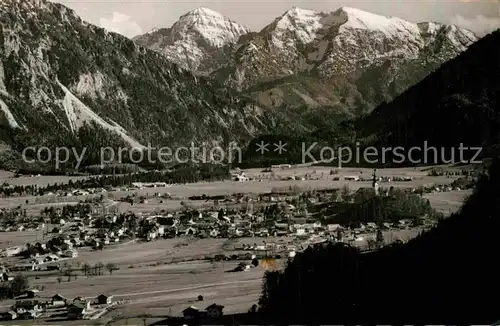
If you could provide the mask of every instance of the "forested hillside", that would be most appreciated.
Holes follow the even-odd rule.
[[[384,103],[377,107],[372,113],[356,119],[349,119],[345,116],[328,114],[318,115],[321,124],[310,133],[296,133],[291,136],[292,140],[288,142],[287,153],[280,155],[269,153],[263,157],[254,151],[248,150],[245,163],[270,160],[274,163],[302,163],[303,143],[306,149],[314,143],[318,143],[311,155],[319,160],[322,146],[336,148],[340,146],[349,146],[353,151],[357,146],[361,149],[371,146],[381,149],[401,146],[406,152],[414,146],[423,149],[412,153],[414,161],[424,161],[424,143],[429,147],[436,147],[438,153],[429,152],[427,164],[433,164],[452,159],[451,152],[454,151],[454,161],[459,163],[459,147],[483,147],[482,156],[489,156],[492,149],[500,139],[500,31],[495,31],[472,45],[464,52],[454,59],[447,62],[423,80],[389,103]],[[395,165],[389,150],[385,164],[380,161],[376,164],[354,160],[349,164],[386,166]],[[463,160],[472,160],[477,150],[464,150]],[[412,165],[407,160],[398,165]],[[335,160],[331,164],[337,165],[339,161]],[[260,137],[255,143],[261,142]]]
[[[500,31],[497,30],[470,46],[468,50],[446,63],[422,81],[411,88],[391,102],[381,105],[371,114],[354,122],[354,127],[359,133],[358,137],[366,142],[387,146],[422,146],[425,140],[429,145],[458,148],[462,142],[465,146],[482,146],[488,149],[499,142],[500,127]]]

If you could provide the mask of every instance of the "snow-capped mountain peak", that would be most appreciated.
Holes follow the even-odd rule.
[[[392,97],[405,88],[401,85],[408,86],[422,78],[429,72],[466,49],[477,37],[469,31],[448,25],[433,23],[414,23],[395,17],[388,17],[349,7],[343,7],[328,13],[294,7],[285,12],[259,32],[241,39],[233,56],[230,69],[221,69],[220,76],[227,79],[229,84],[240,90],[249,89],[265,80],[294,80],[287,78],[292,75],[305,75],[313,79],[303,82],[312,84],[304,88],[303,84],[292,89],[289,84],[282,84],[282,96],[274,92],[263,95],[262,105],[274,106],[298,95],[309,105],[322,104],[337,105],[339,98],[345,97],[342,89],[338,89],[338,97],[324,100],[331,97],[330,89],[323,94],[314,78],[320,77],[322,83],[330,78],[335,81],[340,77],[352,81],[360,80],[363,89],[351,93],[366,96],[367,102],[376,103],[381,99],[368,99],[372,95],[371,82],[375,90],[381,84]],[[229,70],[231,75],[226,77]]]
[[[168,29],[163,29],[140,36],[134,39],[139,44],[157,51],[165,55],[169,60],[180,65],[186,69],[209,72],[219,67],[219,65],[213,62],[213,56],[214,51],[218,51],[227,45],[237,42],[240,36],[244,35],[250,32],[248,28],[239,24],[219,13],[213,10],[204,7],[200,7],[183,15]]]
[[[171,27],[175,40],[182,39],[186,40],[190,38],[197,42],[197,38],[202,37],[204,42],[208,43],[209,46],[219,48],[230,42],[236,42],[240,36],[249,32],[249,29],[237,23],[217,12],[206,8],[200,7],[185,14]]]
[[[181,17],[191,16],[195,16],[212,17],[218,19],[223,19],[221,20],[228,19],[221,14],[215,11],[208,8],[203,7],[199,7],[195,9],[190,11]]]
[[[312,41],[316,36],[317,31],[322,27],[321,20],[325,14],[312,10],[305,9],[294,7],[287,11],[279,17],[270,25],[263,29],[264,32],[270,32],[272,35],[272,43],[279,48],[293,44],[288,41],[293,41],[293,39],[297,39],[301,44],[306,44]]]
[[[313,10],[300,8],[295,6],[294,6],[283,14],[282,16],[296,17],[298,19],[304,19],[306,20],[311,17],[316,16],[319,14],[318,12]]]

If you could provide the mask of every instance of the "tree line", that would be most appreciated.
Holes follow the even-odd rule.
[[[114,187],[131,186],[134,182],[144,183],[163,182],[168,184],[193,183],[203,181],[209,182],[214,181],[226,180],[230,178],[230,172],[228,166],[216,165],[204,165],[202,166],[188,166],[177,169],[166,171],[152,171],[136,173],[131,173],[124,175],[106,175],[78,180],[71,180],[67,183],[56,183],[45,186],[29,185],[25,186],[17,185],[16,186],[4,184],[0,187],[0,196],[8,197],[13,196],[41,196],[58,191],[68,192],[76,189],[107,188]]]

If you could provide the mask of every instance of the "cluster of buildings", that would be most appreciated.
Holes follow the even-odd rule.
[[[89,298],[77,297],[71,300],[59,294],[54,295],[50,298],[40,299],[40,291],[34,289],[26,291],[22,297],[18,297],[15,303],[7,310],[0,313],[0,320],[30,320],[41,318],[59,318],[71,320],[86,319],[95,319],[101,316],[107,312],[114,306],[123,302],[121,301],[116,301],[113,296],[101,294],[94,298]]]
[[[190,320],[194,319],[209,318],[219,318],[223,316],[223,312],[224,306],[215,303],[208,306],[203,310],[201,310],[194,306],[191,306],[183,310],[182,313],[184,318]]]

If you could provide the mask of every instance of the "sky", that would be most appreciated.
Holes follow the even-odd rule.
[[[343,6],[354,7],[374,13],[389,16],[396,16],[412,22],[432,21],[455,25],[472,30],[480,37],[500,27],[500,0],[340,0],[297,0],[293,1],[277,0],[203,0],[193,1],[171,0],[51,0],[63,4],[75,10],[84,20],[112,31],[131,37],[145,33],[154,28],[170,27],[181,15],[199,7],[205,7],[216,11],[253,30],[258,31],[289,9],[295,6],[301,8],[329,12]]]

